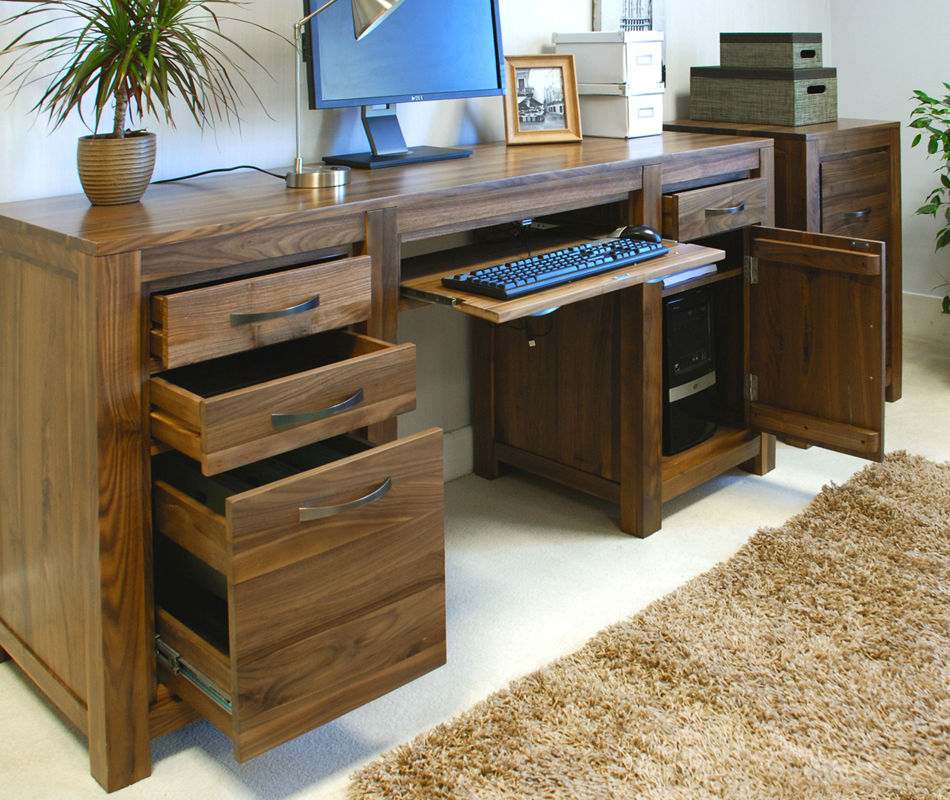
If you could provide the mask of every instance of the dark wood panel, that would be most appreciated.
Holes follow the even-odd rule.
[[[444,603],[444,587],[440,584],[400,599],[299,642],[286,650],[276,652],[239,669],[238,680],[242,690],[236,702],[239,720],[235,744],[235,757],[241,761],[250,758],[374,699],[444,664],[446,657]]]
[[[755,403],[787,412],[783,415],[762,412],[758,418],[761,429],[867,457],[883,457],[884,339],[884,312],[881,244],[874,243],[856,253],[851,248],[861,244],[839,238],[841,270],[835,272],[823,258],[820,267],[812,252],[789,258],[796,247],[831,249],[834,237],[774,229],[754,229],[752,255],[758,258],[758,281],[750,287],[750,370],[759,383]],[[853,434],[854,429],[879,432],[876,440]],[[851,268],[862,258],[868,263],[864,271]],[[760,251],[759,237],[769,237]]]
[[[75,656],[83,651],[90,631],[86,616],[91,600],[87,577],[96,572],[94,529],[96,517],[95,416],[91,383],[70,378],[76,366],[93,364],[92,282],[87,257],[73,253],[56,260],[44,243],[39,243],[30,261],[6,256],[0,264],[0,296],[5,300],[5,312],[0,315],[0,471],[5,478],[0,485],[0,618],[21,643],[26,643],[33,659],[82,701],[87,699],[88,676],[86,659]],[[41,336],[33,330],[36,320],[46,321]]]
[[[890,160],[887,151],[883,150],[825,162],[821,166],[821,230],[825,233],[888,241],[890,225],[889,201],[890,197]]]

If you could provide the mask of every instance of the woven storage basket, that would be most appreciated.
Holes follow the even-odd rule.
[[[832,68],[801,70],[745,70],[714,67],[692,67],[691,75],[690,117],[697,120],[725,121],[792,126],[806,125],[834,121],[837,117],[837,97],[836,70]]]
[[[822,67],[822,33],[720,33],[720,65],[725,68],[766,69],[806,69]]]

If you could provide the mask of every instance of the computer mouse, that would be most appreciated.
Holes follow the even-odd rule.
[[[627,238],[658,243],[662,241],[661,235],[654,229],[646,225],[635,225],[633,226],[627,226],[618,230],[614,235],[617,238]]]

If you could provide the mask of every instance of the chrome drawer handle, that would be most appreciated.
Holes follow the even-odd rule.
[[[863,210],[846,212],[844,214],[844,218],[849,220],[854,219],[858,219],[868,217],[871,213],[872,209],[870,207]]]
[[[745,207],[745,201],[741,201],[738,205],[730,207],[718,208],[708,208],[704,210],[707,217],[740,213]]]
[[[307,412],[295,413],[274,413],[271,417],[272,427],[280,427],[294,425],[306,422],[310,422],[326,418],[346,411],[356,406],[364,400],[364,389],[360,388],[350,397],[340,402],[325,408]]]
[[[320,296],[318,295],[311,299],[300,304],[290,307],[273,311],[253,313],[232,313],[230,316],[230,325],[235,326],[260,322],[297,314],[317,308],[320,303]]]
[[[365,506],[385,496],[390,490],[392,486],[392,477],[387,477],[383,483],[371,492],[359,498],[342,503],[328,506],[304,507],[299,507],[299,522],[305,522],[325,518]]]

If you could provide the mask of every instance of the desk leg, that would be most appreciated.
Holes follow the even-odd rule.
[[[660,529],[662,514],[662,283],[646,283],[625,290],[621,298],[620,352],[620,421],[621,471],[620,482],[621,528],[624,532],[643,537]]]
[[[99,390],[96,398],[99,490],[98,535],[94,537],[96,576],[90,591],[88,674],[88,739],[93,777],[109,792],[148,776],[151,770],[149,704],[154,684],[151,611],[146,598],[146,552],[152,543],[147,513],[146,448],[143,425],[142,375],[145,343],[142,323],[138,257],[115,256],[98,259],[94,348]]]
[[[494,367],[495,343],[495,326],[483,320],[475,320],[474,333],[473,404],[474,471],[476,475],[489,479],[496,479],[503,473],[504,467],[495,457],[495,378]]]
[[[401,266],[401,252],[398,235],[396,209],[390,208],[370,212],[367,216],[367,228],[363,251],[372,257],[372,305],[371,316],[364,328],[368,335],[389,342],[398,342],[398,309]],[[378,443],[394,441],[398,436],[398,421],[396,416],[368,427],[366,435],[369,440]]]

